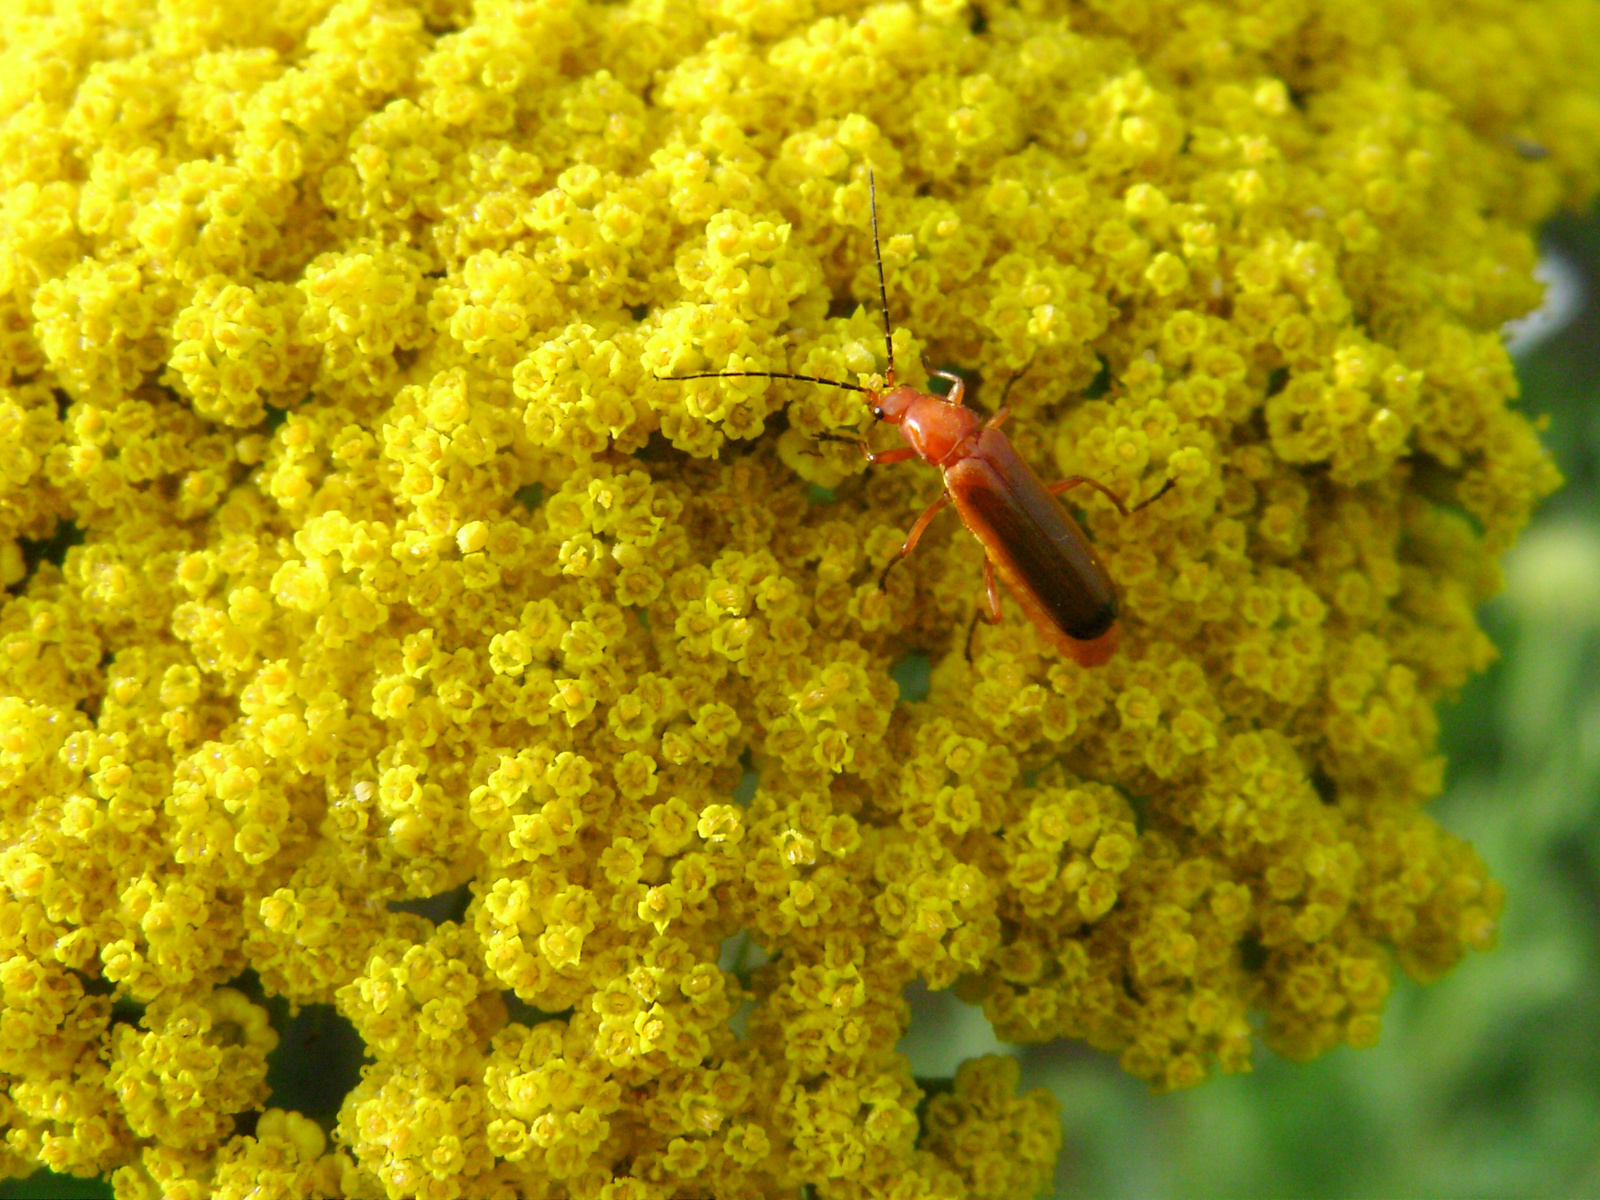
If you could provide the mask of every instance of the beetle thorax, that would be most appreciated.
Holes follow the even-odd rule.
[[[899,425],[903,437],[922,459],[935,464],[944,462],[968,438],[976,434],[982,425],[979,415],[963,405],[952,404],[936,396],[903,385],[892,389],[880,398],[877,405],[883,419]]]

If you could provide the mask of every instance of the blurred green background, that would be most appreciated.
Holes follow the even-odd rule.
[[[1481,614],[1504,657],[1442,713],[1450,781],[1434,811],[1443,824],[1471,841],[1509,892],[1499,949],[1469,958],[1444,980],[1424,989],[1401,978],[1388,1008],[1381,1045],[1369,1051],[1340,1050],[1305,1066],[1259,1051],[1253,1075],[1218,1079],[1187,1093],[1158,1097],[1119,1070],[1113,1058],[1066,1044],[1018,1049],[1026,1086],[1047,1086],[1061,1099],[1065,1141],[1054,1192],[1060,1200],[1248,1200],[1259,1197],[1343,1200],[1600,1197],[1600,303],[1600,216],[1555,220],[1545,232],[1546,255],[1562,277],[1555,287],[1576,304],[1565,323],[1517,354],[1526,411],[1550,417],[1545,437],[1569,483],[1543,509],[1507,563],[1507,591]],[[352,1030],[326,1008],[307,1009],[291,1023],[281,1002],[271,1006],[285,1041],[275,1057],[273,1102],[329,1121],[360,1060]],[[1000,1050],[981,1015],[948,996],[915,994],[916,1021],[902,1045],[919,1076],[948,1076],[965,1057]],[[0,1198],[110,1196],[108,1184],[40,1175],[0,1184]]]

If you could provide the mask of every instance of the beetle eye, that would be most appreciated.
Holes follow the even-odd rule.
[[[884,419],[884,411],[882,407],[878,406],[874,406],[871,411],[874,418],[878,420]]]

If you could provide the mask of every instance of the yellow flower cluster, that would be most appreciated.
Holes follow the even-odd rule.
[[[1425,978],[1493,941],[1502,896],[1477,858],[1422,811],[1442,783],[1433,706],[1492,656],[1472,609],[1497,583],[1496,557],[1557,478],[1521,416],[1498,326],[1533,305],[1531,223],[1600,186],[1600,28],[1592,0],[829,0],[461,1],[5,0],[0,67],[0,775],[0,1173],[110,1174],[122,1200],[208,1196],[527,1197],[1026,1197],[1046,1185],[1060,1141],[1054,1109],[1002,1062],[974,1062],[929,1100],[896,1050],[913,978],[980,1004],[1005,1039],[1082,1038],[1162,1088],[1248,1068],[1252,1027],[1291,1056],[1373,1042],[1394,964]],[[868,469],[845,437],[885,446],[856,393],[764,378],[667,380],[696,371],[780,371],[855,382],[883,372],[868,174],[875,174],[899,369],[920,382],[919,358],[964,372],[988,407],[1009,380],[1014,441],[1041,470],[1093,476],[1130,500],[1175,489],[1128,523],[1091,494],[1085,520],[1125,600],[1123,650],[1096,671],[1062,660],[1016,614],[963,653],[982,550],[947,517],[881,591],[877,580],[940,481],[924,466]],[[330,1129],[269,1103],[265,1066],[276,1041],[254,983],[294,1005],[335,1004],[372,1060]],[[902,703],[890,669],[919,650],[936,660],[927,698]],[[433,921],[401,903],[456,893],[462,919]],[[767,953],[754,974],[729,970],[736,935]]]
[[[929,1149],[946,1161],[955,1165],[972,1200],[1036,1196],[1048,1187],[1061,1141],[1057,1102],[1041,1089],[1020,1100],[1015,1096],[1020,1073],[1016,1060],[995,1055],[965,1062],[958,1068],[950,1094],[935,1096],[929,1104],[926,1122]]]

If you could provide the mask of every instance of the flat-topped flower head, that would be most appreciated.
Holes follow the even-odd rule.
[[[1085,1039],[1163,1089],[1249,1068],[1253,1032],[1295,1058],[1376,1039],[1396,967],[1426,980],[1493,942],[1504,897],[1474,853],[1427,814],[1442,781],[1434,706],[1494,654],[1472,615],[1532,506],[1558,482],[1514,396],[1500,325],[1535,305],[1533,223],[1600,188],[1600,30],[1591,0],[1265,0],[1255,5],[985,3],[801,3],[114,5],[9,5],[0,86],[0,977],[5,1170],[112,1176],[120,1195],[572,1196],[1024,1196],[1044,1186],[1060,1141],[1056,1113],[1000,1063],[973,1063],[929,1102],[899,1054],[909,982],[956,988],[1010,1040]],[[882,464],[891,447],[951,463],[1004,400],[1008,444],[1043,481],[1086,476],[1128,507],[1171,490],[1131,522],[1090,487],[1071,491],[1121,644],[1075,657],[1015,616],[964,642],[984,593],[980,543],[936,520],[905,564],[884,573],[941,487],[933,469]],[[265,1094],[276,1033],[257,985],[292,1006],[335,1005],[369,1060],[327,1129]],[[898,684],[913,654],[933,663],[926,689]],[[927,382],[938,371],[965,381],[961,406]]]

